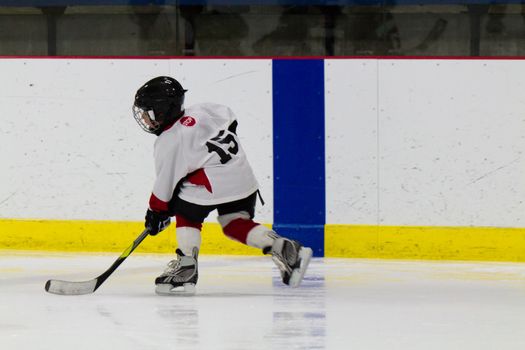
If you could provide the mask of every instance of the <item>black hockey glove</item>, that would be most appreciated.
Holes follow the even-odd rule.
[[[149,235],[156,235],[165,229],[170,225],[171,221],[170,217],[168,214],[156,212],[148,209],[146,214],[145,221],[145,226],[149,231]]]

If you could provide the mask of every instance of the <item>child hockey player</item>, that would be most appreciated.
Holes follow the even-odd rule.
[[[237,135],[237,120],[232,111],[226,106],[210,103],[200,103],[184,109],[185,90],[178,81],[170,77],[162,76],[148,81],[136,92],[133,110],[134,118],[144,130],[157,136],[154,147],[156,177],[145,220],[145,225],[151,235],[156,235],[169,225],[171,216],[175,216],[177,236],[177,259],[171,261],[166,269],[155,281],[157,294],[194,294],[198,276],[198,255],[201,243],[201,230],[203,221],[215,208],[219,213],[218,220],[225,235],[234,240],[262,250],[264,254],[270,254],[280,271],[283,283],[292,287],[299,287],[312,255],[312,250],[295,241],[280,236],[271,230],[253,220],[258,189],[258,184]]]

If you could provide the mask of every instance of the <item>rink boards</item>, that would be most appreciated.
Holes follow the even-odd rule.
[[[136,88],[155,75],[174,75],[189,90],[186,105],[206,101],[228,104],[240,118],[239,135],[259,180],[266,205],[258,208],[257,219],[312,246],[319,256],[525,261],[525,231],[523,221],[525,190],[523,150],[525,146],[525,100],[522,96],[525,60],[452,59],[109,59],[43,59],[3,58],[0,65],[6,83],[0,87],[0,101],[4,107],[0,159],[3,165],[0,188],[0,248],[81,251],[121,251],[142,230],[142,220],[153,181],[152,144],[155,138],[143,133],[131,118],[131,105]],[[212,216],[204,228],[203,253],[258,254],[255,250],[225,239]],[[174,251],[174,231],[144,241],[144,251],[165,252]]]

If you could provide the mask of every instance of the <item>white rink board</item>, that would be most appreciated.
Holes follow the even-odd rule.
[[[525,149],[525,98],[523,94],[525,78],[525,60],[366,60],[326,60],[326,89],[335,93],[327,93],[326,107],[327,191],[327,223],[342,224],[423,225],[524,227],[525,161],[522,154]],[[377,115],[373,110],[373,98],[377,98]],[[373,70],[375,61],[378,68]]]
[[[377,97],[377,60],[326,60],[325,65],[325,80],[326,98],[325,103],[326,165],[327,223],[335,224],[352,223],[374,223],[377,219]]]
[[[36,59],[1,59],[0,68],[4,83],[0,87],[0,103],[3,107],[0,126],[0,161],[2,168],[0,179],[0,218],[80,219],[93,220],[123,220],[142,221],[154,179],[152,152],[154,137],[143,132],[133,119],[131,108],[136,90],[149,79],[159,75],[174,75],[188,90],[186,105],[199,102],[215,102],[229,105],[238,116],[240,136],[261,186],[267,205],[258,208],[257,218],[263,222],[271,222],[273,217],[273,200],[271,60],[186,60]]]
[[[326,102],[326,223],[331,224],[354,224],[524,227],[525,169],[523,154],[525,147],[525,99],[522,95],[525,73],[525,60],[421,60],[333,59],[325,61]],[[208,101],[230,105],[240,119],[239,133],[261,186],[266,205],[258,207],[257,220],[273,223],[272,82],[272,59],[191,59],[186,60],[130,59],[1,59],[0,67],[5,83],[0,88],[0,99],[3,109],[0,125],[0,163],[0,218],[115,220],[142,220],[154,179],[152,153],[154,137],[141,131],[132,118],[131,106],[136,89],[149,78],[164,74],[176,76],[189,91],[185,105]]]

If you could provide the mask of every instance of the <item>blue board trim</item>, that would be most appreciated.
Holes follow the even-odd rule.
[[[282,235],[299,240],[305,245],[312,247],[316,256],[324,256],[324,227],[326,214],[325,199],[325,178],[324,75],[324,60],[276,59],[273,62],[273,144],[274,166],[274,228]]]

